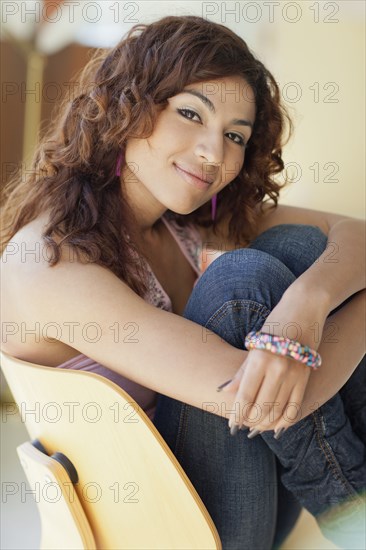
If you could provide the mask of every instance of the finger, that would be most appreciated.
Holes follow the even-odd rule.
[[[264,372],[256,368],[254,369],[252,364],[249,361],[246,366],[245,372],[240,381],[240,384],[234,400],[234,408],[229,417],[229,427],[231,427],[235,424],[239,426],[242,424],[243,413],[249,405],[250,408],[262,383],[264,376]]]
[[[291,388],[287,385],[287,389],[288,393],[282,399],[281,403],[278,403],[277,395],[288,374],[288,360],[283,357],[272,357],[263,352],[255,357],[256,366],[255,371],[262,374],[262,380],[261,385],[257,389],[256,395],[254,397],[254,387],[250,385],[251,391],[247,393],[247,397],[251,397],[251,392],[253,387],[252,407],[247,410],[247,418],[242,418],[245,424],[254,422],[261,423],[270,415],[274,407],[286,404]],[[246,376],[243,377],[242,383],[253,384],[251,377],[253,370],[247,367]]]
[[[229,392],[237,392],[239,388],[242,377],[244,372],[245,366],[245,362],[244,362],[231,380],[229,380],[220,385],[217,389],[217,391]]]
[[[235,379],[231,379],[219,385],[216,390],[218,392],[224,391],[228,391],[227,389],[225,390],[225,388],[228,388],[226,387],[231,385],[229,384],[233,384],[234,380]]]
[[[307,371],[304,371],[304,376],[299,378],[299,370],[291,368],[292,364],[290,362],[290,367],[286,374],[284,382],[282,384],[276,397],[276,401],[279,402],[278,407],[272,409],[261,425],[262,431],[273,430],[277,431],[282,427],[288,427],[296,423],[301,415],[301,405],[305,392],[308,379]]]
[[[289,387],[286,394],[286,384],[282,391],[283,395],[281,403],[279,400],[279,396],[283,382],[283,378],[279,376],[273,377],[267,375],[264,379],[253,404],[248,411],[247,416],[251,426],[254,426],[258,428],[271,429],[267,427],[271,422],[271,418],[276,414],[278,419],[281,415],[282,409],[285,403],[287,402],[290,391]],[[246,419],[244,419],[245,424]]]
[[[240,402],[239,421],[240,425],[253,426],[251,425],[260,419],[259,408],[257,403],[258,401],[258,396],[265,380],[266,372],[264,368],[263,369],[258,365],[247,366],[246,372],[241,381],[239,389],[236,398]]]
[[[274,430],[279,421],[282,417],[282,413],[286,406],[292,393],[293,388],[293,384],[290,384],[287,380],[280,384],[277,394],[271,402],[270,400],[263,402],[265,414],[261,420],[260,424],[256,427],[262,431]]]
[[[302,407],[301,407],[306,388],[306,384],[298,384],[294,386],[294,387],[285,406],[284,407],[280,418],[273,429],[277,432],[282,428],[286,429],[291,426],[295,424],[301,419],[302,415]]]

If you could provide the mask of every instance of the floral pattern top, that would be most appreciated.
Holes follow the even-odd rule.
[[[192,225],[188,225],[183,227],[179,226],[175,220],[169,214],[165,214],[162,219],[183,253],[197,274],[196,284],[198,279],[202,273],[202,242],[200,234],[196,228]],[[172,304],[170,299],[154,274],[151,268],[148,266],[151,276],[149,283],[149,287],[144,299],[156,307],[172,312]]]

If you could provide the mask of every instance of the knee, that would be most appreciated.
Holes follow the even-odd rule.
[[[253,248],[240,248],[223,253],[213,261],[205,272],[215,271],[215,277],[220,276],[226,277],[226,279],[234,278],[235,279],[256,281],[259,280],[266,280],[267,284],[273,281],[273,276],[280,279],[285,279],[292,278],[288,270],[284,264],[268,252]]]
[[[289,268],[296,277],[300,275],[310,267],[319,257],[325,250],[327,243],[327,237],[323,231],[316,226],[303,224],[281,224],[270,228],[262,233],[250,244],[250,248],[267,252],[277,258]]]
[[[299,247],[317,249],[321,253],[325,248],[327,241],[327,237],[323,231],[319,227],[305,224],[281,224],[272,227],[263,232],[251,243],[250,247],[257,248],[252,244],[259,243],[264,243],[268,241],[272,242],[274,241],[280,244],[283,242],[287,243],[292,242]]]
[[[298,240],[311,239],[312,244],[316,243],[320,246],[323,246],[327,238],[325,234],[318,226],[306,224],[281,224],[271,228],[264,232],[265,233],[280,230],[284,237],[298,239]]]
[[[270,312],[278,303],[286,290],[295,280],[294,275],[277,259],[262,251],[242,248],[225,253],[212,262],[197,282],[189,299],[184,312],[184,317],[212,330],[232,345],[242,350],[243,344],[243,335],[254,329],[258,330],[262,326]]]
[[[270,308],[277,303],[287,288],[294,282],[295,278],[291,272],[281,261],[264,251],[246,248],[241,248],[224,253],[213,261],[202,275],[196,286],[195,290],[204,295],[210,295],[212,300],[214,295],[225,301],[245,298],[267,304]]]

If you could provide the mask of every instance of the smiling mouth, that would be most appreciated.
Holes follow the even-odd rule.
[[[174,163],[174,167],[176,170],[186,182],[191,184],[200,189],[208,189],[213,182],[214,178],[210,180],[208,179],[204,179],[199,176],[197,172],[193,173],[189,171],[184,169],[180,166]]]

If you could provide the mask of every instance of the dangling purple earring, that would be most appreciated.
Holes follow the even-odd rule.
[[[217,200],[217,194],[216,194],[212,197],[211,202],[211,217],[212,221],[214,221],[216,216]]]
[[[124,159],[124,154],[122,150],[118,157],[116,167],[115,175],[118,177],[122,176],[121,175],[121,172],[122,166]]]

